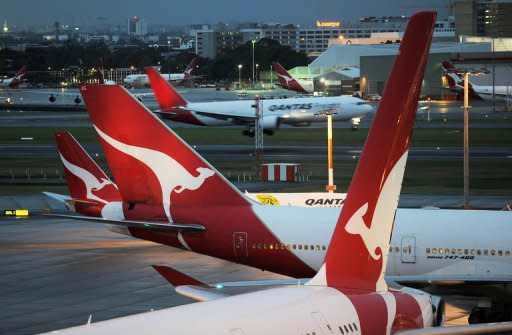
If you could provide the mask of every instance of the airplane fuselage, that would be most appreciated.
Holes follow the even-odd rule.
[[[277,129],[281,123],[293,125],[306,125],[313,122],[326,121],[326,113],[332,113],[334,121],[342,121],[363,116],[372,111],[373,107],[358,98],[346,96],[338,97],[312,97],[262,100],[263,112],[263,125],[265,129]],[[168,114],[162,113],[163,117],[171,120],[208,126],[222,126],[238,124],[252,124],[255,113],[254,100],[236,100],[229,101],[189,103],[185,106],[176,107],[171,109]]]

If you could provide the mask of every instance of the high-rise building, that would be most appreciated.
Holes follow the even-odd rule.
[[[512,4],[512,0],[456,0],[454,4],[455,24],[455,29],[458,36],[464,35],[477,36],[500,37],[512,37]]]
[[[129,35],[138,36],[143,36],[148,33],[147,32],[147,25],[144,19],[141,18],[137,16],[133,16],[127,20],[127,32]]]

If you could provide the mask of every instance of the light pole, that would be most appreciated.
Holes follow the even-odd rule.
[[[239,89],[241,89],[241,74],[242,64],[238,64],[239,79],[238,84]]]
[[[255,49],[255,45],[256,41],[254,38],[252,41],[251,39],[252,47],[252,82],[254,85],[255,77],[255,55],[254,57]]]
[[[272,73],[272,69],[273,67],[274,66],[270,65],[270,84],[271,88],[273,88],[273,84]]]
[[[258,80],[259,80],[259,75],[258,77],[259,71],[258,73],[259,68],[259,64],[257,62],[255,66],[256,68],[255,75],[255,79]]]
[[[333,193],[336,189],[336,185],[334,185],[333,162],[333,150],[332,127],[332,112],[328,112],[327,114],[327,118],[328,140],[328,185],[326,185],[326,189],[329,193]]]
[[[469,196],[469,108],[470,110],[469,101],[469,72],[466,72],[464,76],[464,148],[463,152],[464,156],[463,168],[464,184],[464,209],[470,209]]]

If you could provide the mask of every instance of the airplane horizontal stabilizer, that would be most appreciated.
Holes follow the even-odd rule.
[[[90,221],[99,223],[117,225],[126,227],[137,228],[141,228],[155,231],[172,232],[201,232],[207,230],[204,226],[196,224],[189,224],[161,223],[145,221],[127,220],[117,220],[109,219],[98,217],[90,217],[74,215],[56,214],[44,214],[48,216],[66,218],[76,220]]]

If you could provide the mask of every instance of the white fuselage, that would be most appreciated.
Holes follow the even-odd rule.
[[[475,92],[479,94],[480,97],[484,100],[493,100],[493,86],[477,85],[472,85]],[[496,99],[499,100],[511,99],[512,87],[502,86],[494,86],[494,94]]]
[[[273,129],[278,127],[280,123],[293,124],[299,125],[326,120],[326,113],[333,113],[333,120],[348,120],[365,115],[374,110],[373,107],[367,104],[361,99],[349,96],[340,96],[338,97],[310,97],[283,99],[274,99],[262,100],[264,125],[264,128]],[[202,124],[210,126],[223,126],[236,124],[241,116],[249,118],[255,117],[254,100],[238,100],[236,101],[202,102],[194,103],[189,103],[182,108],[189,110]],[[215,114],[215,116],[206,116],[197,112]]]
[[[362,324],[357,311],[351,300],[351,296],[329,287],[301,286],[291,286],[244,294],[211,301],[180,306],[157,311],[133,315],[53,332],[51,334],[153,334],[220,334],[224,335],[297,334],[341,334],[340,326],[344,334],[361,334]],[[368,294],[371,299],[379,299],[378,295],[391,302],[387,305],[388,326],[380,329],[379,334],[389,334],[393,321],[397,315],[396,306],[393,306],[394,296],[388,292]],[[432,306],[428,295],[414,294],[414,298],[419,305],[423,325],[428,326],[433,324]],[[345,333],[345,329],[353,330]]]
[[[142,86],[149,85],[149,79],[147,75],[145,74],[132,74],[134,75],[129,75],[124,78],[123,81],[124,84],[133,86],[134,85]],[[184,79],[185,77],[184,73],[163,73],[162,76],[164,78],[168,81],[179,81]]]

